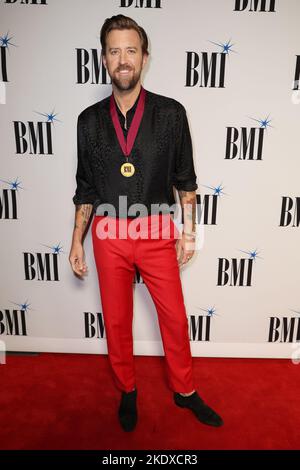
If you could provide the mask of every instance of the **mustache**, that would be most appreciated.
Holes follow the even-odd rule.
[[[131,71],[132,69],[133,68],[125,67],[127,68],[123,67],[122,68],[118,68],[116,71],[116,72],[127,71]]]

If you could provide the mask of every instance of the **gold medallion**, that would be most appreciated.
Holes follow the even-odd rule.
[[[120,169],[121,172],[123,176],[128,177],[132,176],[134,174],[135,170],[135,168],[133,164],[128,162],[124,163],[123,163]]]

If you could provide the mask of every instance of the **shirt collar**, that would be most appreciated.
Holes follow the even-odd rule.
[[[128,115],[130,113],[134,112],[137,106],[138,101],[141,93],[141,88],[138,96],[139,97],[137,97],[135,102],[133,106],[127,111],[126,115]],[[124,116],[118,106],[116,100],[115,101],[115,102],[118,114],[122,116],[124,119]]]

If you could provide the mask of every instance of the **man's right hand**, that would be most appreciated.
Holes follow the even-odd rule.
[[[82,243],[78,242],[72,244],[71,250],[69,256],[69,261],[73,270],[73,272],[81,277],[82,276],[87,273],[87,266],[85,262],[85,255]]]

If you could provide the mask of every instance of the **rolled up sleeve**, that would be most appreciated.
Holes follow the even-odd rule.
[[[193,191],[197,189],[198,185],[196,182],[197,177],[195,172],[193,160],[193,154],[191,137],[187,118],[186,111],[183,105],[180,105],[177,116],[176,135],[176,146],[175,169],[173,177],[173,183],[177,190]]]
[[[86,204],[94,204],[97,198],[97,194],[93,184],[93,180],[92,173],[90,165],[88,148],[82,116],[83,115],[79,114],[77,122],[77,162],[76,181],[77,185],[76,189],[75,194],[72,199],[75,205]]]

